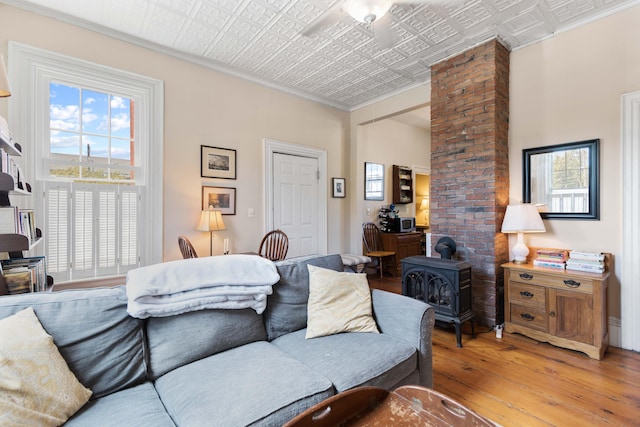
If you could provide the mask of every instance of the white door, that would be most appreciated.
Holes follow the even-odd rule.
[[[273,228],[282,230],[287,234],[289,241],[289,247],[287,258],[305,255],[320,253],[319,237],[320,233],[319,214],[319,172],[318,159],[308,157],[278,153],[273,153],[272,163],[273,167]]]

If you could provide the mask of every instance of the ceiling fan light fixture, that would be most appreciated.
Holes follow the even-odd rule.
[[[358,21],[369,24],[382,17],[391,7],[393,3],[393,0],[347,0],[344,5],[344,10],[351,16]]]

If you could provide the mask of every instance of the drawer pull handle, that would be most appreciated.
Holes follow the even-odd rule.
[[[567,279],[569,280],[564,280],[565,285],[569,287],[574,288],[580,287],[581,283],[572,279]]]
[[[557,316],[556,315],[555,311],[551,311],[549,314],[549,316],[553,318],[553,317]]]
[[[533,298],[534,296],[534,294],[527,291],[521,291],[520,294],[522,297],[527,298]]]
[[[524,280],[531,280],[533,279],[533,275],[526,273],[523,273],[519,274],[520,278]]]
[[[529,321],[533,321],[535,318],[535,316],[533,316],[527,313],[522,313],[521,316],[524,320]]]

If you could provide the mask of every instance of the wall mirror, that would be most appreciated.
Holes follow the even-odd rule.
[[[365,200],[384,201],[384,165],[375,163],[365,162]]]
[[[599,219],[599,139],[590,140],[523,150],[523,202],[538,205],[542,218],[549,219],[584,219],[595,220]]]

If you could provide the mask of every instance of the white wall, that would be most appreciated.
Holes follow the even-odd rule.
[[[362,141],[359,157],[368,162],[383,164],[385,171],[384,201],[364,201],[363,208],[359,214],[352,217],[360,217],[360,223],[369,221],[377,223],[377,214],[381,205],[388,205],[392,203],[392,165],[400,165],[410,167],[416,163],[424,167],[430,167],[430,144],[431,138],[429,130],[408,125],[388,119],[365,125],[358,126],[358,139]],[[396,208],[401,216],[411,216],[415,215],[414,204],[397,204]],[[364,161],[359,172],[364,175]],[[371,214],[367,216],[366,209],[370,210]],[[364,193],[364,183],[360,190]]]
[[[364,201],[364,162],[368,161],[375,162],[380,159],[379,163],[387,165],[387,182],[389,177],[389,165],[398,164],[411,166],[419,164],[416,159],[408,158],[396,148],[396,141],[391,148],[387,142],[388,138],[384,139],[384,145],[377,147],[369,142],[367,136],[374,136],[373,132],[366,130],[368,122],[377,131],[376,126],[388,122],[384,119],[401,112],[425,106],[430,103],[431,90],[430,85],[426,84],[353,111],[350,117],[350,137],[351,142],[348,154],[350,179],[347,184],[352,196],[349,200],[349,243],[348,252],[358,254],[362,253],[361,223],[365,220],[376,219],[366,215],[366,208],[370,207],[373,216],[382,203],[376,202]],[[424,162],[421,166],[430,167],[430,134],[424,146]],[[388,182],[385,191],[385,197],[390,200],[391,194]],[[414,128],[411,139],[419,132],[418,140],[422,138],[422,134]],[[401,129],[391,124],[389,128],[383,124],[385,132],[392,128]],[[394,138],[391,131],[390,138]]]
[[[232,251],[256,251],[264,231],[263,158],[262,142],[265,137],[327,150],[328,175],[324,183],[330,186],[331,176],[346,177],[348,170],[344,159],[348,151],[349,113],[296,97],[227,75],[153,51],[0,3],[0,50],[8,64],[7,44],[11,40],[70,56],[163,80],[165,85],[165,104],[164,140],[157,143],[164,151],[164,209],[164,213],[163,259],[168,260],[180,258],[177,242],[177,235],[187,234],[200,254],[209,254],[209,234],[196,231],[201,203],[201,186],[205,184],[237,188],[237,215],[223,217],[228,230],[216,234],[214,253],[222,253],[222,237],[230,238]],[[237,180],[213,180],[200,178],[200,145],[218,146],[237,150]],[[328,252],[339,252],[346,244],[346,221],[348,206],[343,199],[329,199]],[[0,115],[7,117],[9,101],[21,95],[16,93],[6,101],[0,99]],[[248,208],[255,208],[255,218],[248,218]]]
[[[622,242],[621,157],[620,145],[621,113],[621,94],[640,90],[640,5],[511,53],[510,88],[510,129],[509,133],[510,167],[510,195],[512,203],[522,201],[522,168],[521,149],[596,138],[600,138],[600,221],[545,220],[547,233],[527,235],[528,245],[536,247],[559,247],[587,251],[611,252],[614,257],[614,273],[610,281],[609,304],[609,316],[620,317],[620,266],[615,262],[620,256]]]

